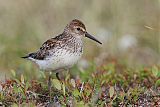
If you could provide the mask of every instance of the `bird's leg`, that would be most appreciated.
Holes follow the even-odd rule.
[[[71,74],[70,76],[69,72],[69,68],[63,69],[67,72],[65,72],[64,80],[67,81],[69,79],[70,79]]]
[[[58,71],[57,73],[56,71],[56,76],[58,80],[60,80],[59,75]]]
[[[69,68],[65,70],[67,70],[67,76],[69,73],[70,69]]]
[[[49,72],[48,84],[48,88],[49,92],[50,101],[51,103],[51,82],[52,76],[51,78],[52,72]]]

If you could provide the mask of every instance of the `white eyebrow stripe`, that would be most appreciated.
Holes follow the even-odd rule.
[[[81,27],[79,28],[83,29],[81,30],[85,32],[85,29]]]

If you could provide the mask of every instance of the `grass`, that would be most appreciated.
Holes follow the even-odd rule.
[[[42,73],[41,77],[37,79],[30,80],[29,77],[25,77],[23,74],[17,75],[15,71],[12,71],[12,79],[7,79],[3,82],[1,82],[0,103],[2,105],[9,106],[11,105],[15,107],[18,106],[44,106],[48,105],[61,106],[73,106],[84,107],[103,106],[101,107],[108,106],[116,106],[114,107],[121,106],[158,106],[160,103],[160,74],[160,67],[156,66],[146,68],[138,69],[137,70],[128,68],[126,66],[111,62],[112,63],[105,64],[98,67],[97,68],[95,64],[91,64],[90,67],[83,72],[78,72],[79,78],[73,78],[72,71],[80,71],[75,68],[69,73],[65,74],[65,77],[60,81],[53,77],[52,82],[52,87],[51,94],[49,94],[47,83],[47,77]],[[51,102],[49,101],[51,98]]]

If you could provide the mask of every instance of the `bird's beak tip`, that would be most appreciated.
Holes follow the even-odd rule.
[[[102,42],[101,42],[94,37],[88,33],[86,31],[85,37],[86,37],[99,43],[100,44],[102,44]]]

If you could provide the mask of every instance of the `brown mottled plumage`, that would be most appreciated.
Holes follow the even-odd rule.
[[[30,54],[22,58],[26,58],[29,59],[37,64],[41,68],[39,69],[48,70],[56,70],[64,68],[69,68],[77,62],[80,58],[83,52],[83,46],[82,37],[87,37],[101,44],[101,42],[100,42],[92,36],[86,32],[86,30],[85,26],[80,20],[74,19],[66,26],[62,34],[50,39],[43,43],[43,44],[38,51]]]

